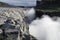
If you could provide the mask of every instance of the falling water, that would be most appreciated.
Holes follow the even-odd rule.
[[[42,40],[60,40],[60,29],[59,31],[60,25],[59,26],[60,23],[56,21],[55,21],[47,15],[45,15],[45,17],[44,15],[42,19],[37,19],[32,22],[29,26],[29,30],[30,34],[34,36],[35,37],[37,38],[35,39]]]
[[[34,19],[34,17],[37,17],[35,16],[35,12],[33,8],[31,10],[28,11],[25,11],[27,14],[26,14],[26,17],[29,17],[26,19],[29,21],[31,20],[31,23],[29,24],[29,31],[31,35],[34,36],[37,40],[60,40],[60,17],[56,17],[55,15],[54,17],[51,17],[47,15],[42,15],[42,18],[36,18],[35,20],[33,20]],[[28,19],[29,19],[29,20]],[[33,21],[32,20],[33,20]]]

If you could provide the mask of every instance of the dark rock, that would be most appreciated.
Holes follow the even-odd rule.
[[[41,18],[43,14],[44,15],[47,15],[51,17],[57,16],[55,17],[60,17],[60,12],[56,11],[51,11],[53,12],[47,11],[43,11],[39,10],[41,11],[36,11],[36,17],[37,17]]]
[[[37,1],[37,5],[36,8],[41,9],[46,9],[51,8],[60,7],[60,0],[50,0],[52,1],[48,0],[44,0],[40,1]]]

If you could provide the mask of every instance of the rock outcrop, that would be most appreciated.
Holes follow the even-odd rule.
[[[40,9],[44,9],[53,8],[60,7],[60,1],[58,0],[40,0],[42,1],[37,1],[37,5],[36,8]]]
[[[0,7],[16,7],[14,6],[4,2],[0,2]]]

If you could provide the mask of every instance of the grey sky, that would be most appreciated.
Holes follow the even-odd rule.
[[[24,6],[35,6],[36,4],[36,0],[0,0],[1,2],[5,2],[11,5],[12,5],[21,6],[19,5]]]

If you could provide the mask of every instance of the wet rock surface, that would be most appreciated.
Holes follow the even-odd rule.
[[[42,10],[38,9],[40,10],[36,10],[36,15],[35,13],[36,16],[41,18],[43,14],[44,15],[47,15],[51,17],[57,16],[55,17],[60,17],[60,11],[54,10]]]

